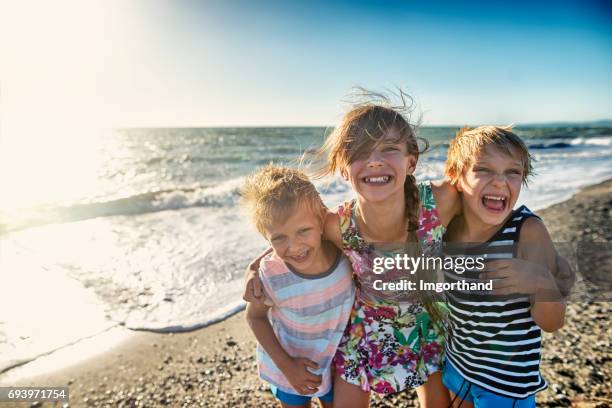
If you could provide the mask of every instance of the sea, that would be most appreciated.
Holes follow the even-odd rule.
[[[241,296],[245,266],[267,246],[239,207],[239,188],[248,172],[271,162],[300,167],[303,152],[314,152],[332,128],[316,127],[292,127],[284,128],[209,128],[121,129],[105,131],[94,136],[85,134],[62,141],[20,142],[13,153],[3,154],[0,211],[0,373],[118,328],[130,331],[178,332],[196,329],[229,317],[244,307]],[[535,175],[518,200],[536,210],[567,199],[580,188],[612,177],[612,126],[519,126],[515,130],[525,140],[535,158]],[[419,181],[441,178],[448,144],[458,127],[422,127],[418,134],[429,141],[431,149],[420,157],[416,175]],[[353,197],[349,186],[339,177],[314,182],[329,207]]]

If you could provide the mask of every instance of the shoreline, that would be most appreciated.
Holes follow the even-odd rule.
[[[244,311],[240,311],[224,320],[190,332],[165,334],[148,332],[130,333],[124,341],[88,359],[52,372],[33,374],[17,378],[18,370],[26,370],[33,362],[0,375],[0,383],[6,386],[5,379],[10,378],[13,386],[70,386],[70,407],[91,406],[202,406],[246,406],[276,407],[276,403],[264,384],[258,378],[255,363],[255,340],[244,320]],[[612,381],[612,359],[609,352],[612,331],[609,326],[610,303],[571,303],[568,307],[565,327],[558,333],[544,335],[541,370],[550,387],[537,395],[538,406],[567,406],[594,407],[612,403],[612,392],[608,384]],[[580,190],[567,200],[557,203],[537,212],[542,218],[555,242],[610,242],[609,211],[612,204],[612,178]],[[416,406],[416,394],[410,391],[382,398],[373,397],[371,407]],[[29,407],[32,403],[22,403],[14,406]],[[57,406],[53,403],[44,403],[38,406]]]

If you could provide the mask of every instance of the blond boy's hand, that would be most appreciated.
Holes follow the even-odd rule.
[[[313,394],[318,391],[318,387],[321,385],[322,379],[321,375],[316,375],[307,369],[309,368],[315,370],[319,368],[318,364],[305,358],[289,358],[286,363],[281,367],[279,367],[294,389],[303,395]]]
[[[523,294],[536,295],[539,299],[544,300],[555,301],[560,299],[561,295],[553,277],[549,270],[541,264],[518,258],[507,259],[491,261],[486,264],[486,270],[479,275],[480,279],[488,281],[493,279],[493,293],[496,295]]]

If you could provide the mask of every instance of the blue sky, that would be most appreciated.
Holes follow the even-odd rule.
[[[338,1],[116,1],[82,2],[69,0],[36,5],[37,14],[25,3],[2,4],[2,37],[14,39],[5,53],[0,84],[4,127],[15,130],[27,121],[61,124],[79,122],[84,126],[217,126],[332,125],[338,120],[346,106],[340,102],[355,84],[377,90],[398,85],[416,98],[425,124],[521,123],[555,121],[585,121],[612,117],[612,11],[606,2],[512,2]]]

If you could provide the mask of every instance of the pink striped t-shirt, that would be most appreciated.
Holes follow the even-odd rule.
[[[317,370],[311,370],[314,374],[322,376],[322,384],[313,396],[323,396],[331,390],[332,382],[331,363],[351,313],[355,292],[350,261],[338,250],[337,258],[328,271],[314,276],[301,274],[290,269],[279,257],[272,253],[261,261],[259,274],[267,296],[273,304],[269,311],[269,318],[279,343],[288,354],[296,358],[306,358],[317,363],[321,367]],[[257,352],[257,359],[260,377],[284,392],[298,394],[262,347],[258,345]]]

